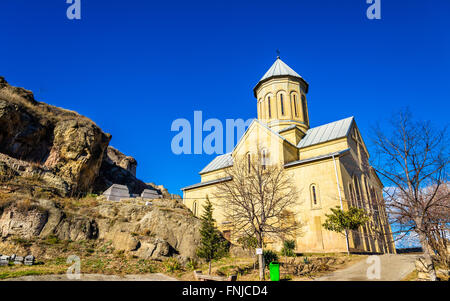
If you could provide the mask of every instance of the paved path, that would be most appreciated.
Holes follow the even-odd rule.
[[[370,261],[372,256],[370,256],[365,260],[360,261],[349,267],[344,269],[335,271],[327,275],[320,277],[314,280],[321,281],[395,281],[400,281],[415,269],[415,261],[420,255],[408,255],[386,254],[377,256],[380,260],[380,279],[369,279],[367,276],[368,269],[373,272],[374,271],[373,267],[376,265],[375,261]],[[370,274],[375,276],[375,273]]]
[[[5,279],[4,281],[75,281],[137,281],[177,281],[177,279],[168,276],[160,273],[153,273],[155,274],[133,275],[126,275],[123,277],[115,275],[89,274],[82,274],[80,280],[74,279],[68,279],[67,274],[55,275],[48,275],[26,276],[21,277]]]

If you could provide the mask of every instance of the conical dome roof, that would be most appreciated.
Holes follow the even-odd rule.
[[[303,81],[306,85],[307,88],[309,86],[308,85],[301,76],[285,63],[279,58],[281,57],[277,57],[276,61],[273,64],[260,80],[254,89],[256,95],[256,90],[259,86],[262,83],[272,78],[277,77],[289,76],[292,77],[297,78]]]
[[[277,76],[289,75],[294,77],[303,78],[291,68],[278,57],[277,58],[276,60],[270,68],[260,80],[260,82],[272,77]]]

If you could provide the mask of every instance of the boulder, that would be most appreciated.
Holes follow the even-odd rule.
[[[48,212],[46,210],[35,205],[30,205],[29,208],[22,208],[15,206],[11,206],[7,208],[1,213],[0,218],[0,237],[5,237],[13,235],[26,239],[36,236],[38,236],[45,225],[47,221],[48,216]]]

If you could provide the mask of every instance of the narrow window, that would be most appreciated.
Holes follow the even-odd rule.
[[[262,150],[262,169],[264,170],[266,169],[267,161],[266,163],[267,157],[267,155],[266,150]]]
[[[355,197],[354,196],[353,186],[350,182],[349,186],[350,200],[351,207],[352,206],[354,206]]]
[[[309,123],[307,119],[307,112],[306,103],[306,99],[305,95],[302,95],[302,104],[303,118],[305,123]]]
[[[319,194],[318,189],[316,184],[312,184],[310,187],[310,190],[311,204],[313,208],[317,208],[320,207],[320,202],[318,192]]]
[[[197,201],[194,201],[193,206],[193,210],[194,216],[197,216]]]
[[[281,110],[281,114],[284,115],[284,107],[283,94],[280,94],[280,98]]]
[[[312,190],[313,200],[314,205],[317,205],[317,201],[316,190],[315,186],[312,186]]]
[[[295,116],[298,117],[297,106],[297,100],[296,95],[293,95],[293,99],[294,105]]]
[[[247,154],[248,168],[248,173],[252,172],[251,171],[251,158],[250,153]]]
[[[271,99],[272,98],[268,97],[268,113],[270,119],[271,117]]]
[[[356,200],[359,206],[357,206],[361,208],[361,199],[359,183],[357,177],[355,177],[354,180],[356,196]]]

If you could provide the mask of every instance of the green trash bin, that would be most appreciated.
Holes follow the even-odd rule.
[[[273,281],[279,281],[280,279],[280,272],[279,263],[277,262],[272,262],[269,264],[270,276],[270,280]]]

